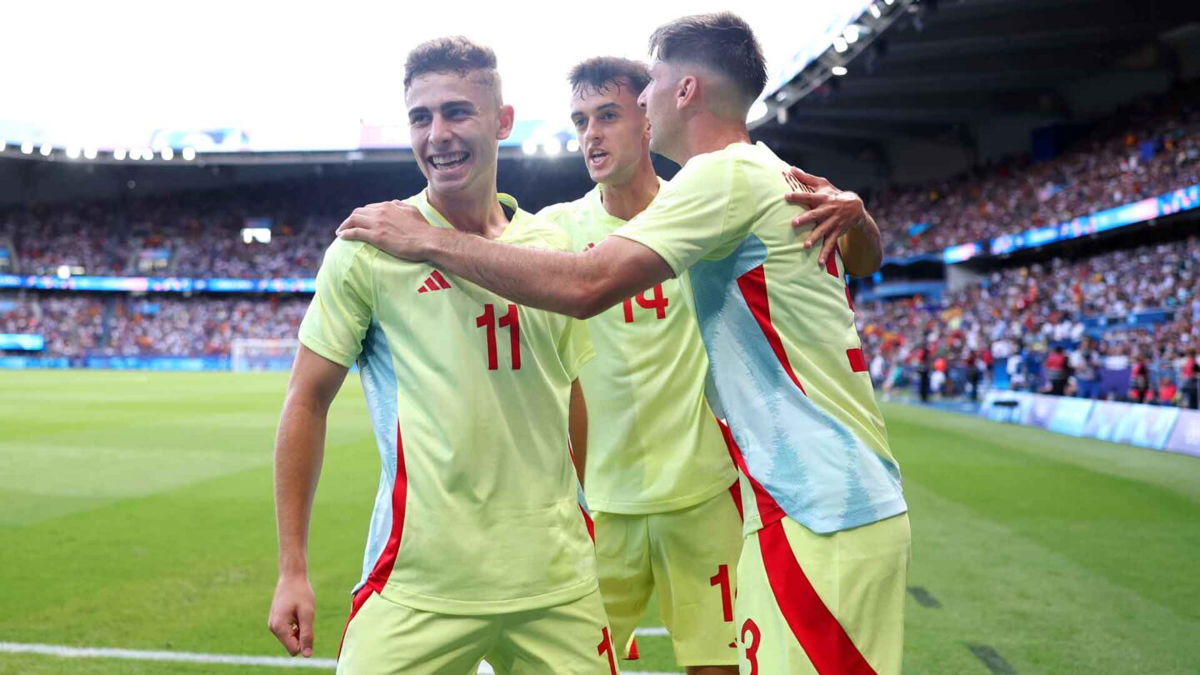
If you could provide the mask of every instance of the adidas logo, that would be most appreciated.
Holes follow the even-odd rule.
[[[433,291],[446,290],[451,288],[450,284],[438,270],[434,270],[426,280],[424,285],[418,288],[417,293],[423,293]]]

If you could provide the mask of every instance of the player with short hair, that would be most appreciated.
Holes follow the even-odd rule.
[[[843,275],[844,265],[837,252],[818,267],[818,252],[805,247],[791,222],[803,212],[778,199],[791,185],[789,167],[764,145],[751,145],[745,117],[766,81],[764,60],[750,27],[730,12],[681,18],[658,29],[652,37],[652,80],[639,97],[651,124],[651,148],[684,167],[640,215],[584,253],[529,251],[427,227],[413,210],[393,206],[343,223],[342,237],[367,239],[404,258],[429,261],[517,301],[586,318],[687,270],[686,294],[699,323],[710,365],[709,403],[729,424],[740,468],[746,535],[739,565],[737,616],[742,673],[899,673],[901,664],[904,596],[911,537],[898,467],[889,451],[882,417],[875,402]]]
[[[470,282],[427,265],[401,261],[366,243],[338,240],[328,249],[317,279],[317,292],[300,329],[301,348],[294,367],[277,440],[276,473],[281,570],[268,625],[290,652],[311,655],[314,602],[305,567],[307,526],[322,453],[326,412],[349,368],[357,359],[383,465],[364,561],[340,653],[340,673],[474,673],[485,659],[500,673],[616,673],[614,658],[596,578],[593,547],[578,497],[578,483],[568,450],[568,403],[576,376],[593,351],[581,324],[562,315],[518,306]],[[404,201],[437,226],[520,247],[564,250],[568,244],[560,229],[519,209],[514,198],[496,193],[497,143],[512,131],[513,108],[502,103],[494,53],[461,37],[427,41],[409,53],[404,84],[414,155],[429,187]]]
[[[589,319],[589,330],[598,355],[580,374],[588,404],[587,498],[594,518],[600,586],[616,645],[628,645],[653,591],[659,590],[662,617],[670,633],[677,663],[695,675],[737,672],[733,600],[742,523],[736,470],[718,423],[703,396],[707,360],[695,318],[685,305],[680,280],[670,279]],[[582,251],[608,236],[647,207],[664,183],[655,173],[649,153],[649,126],[636,99],[649,80],[649,69],[644,63],[617,57],[594,57],[570,69],[571,117],[590,176],[598,185],[578,200],[548,207],[537,214],[561,225],[572,240],[572,250]],[[873,221],[862,210],[861,200],[842,200],[842,209],[824,220],[827,226],[859,224],[846,235],[848,250],[868,252],[866,266],[854,270],[857,275],[874,273],[879,244]]]

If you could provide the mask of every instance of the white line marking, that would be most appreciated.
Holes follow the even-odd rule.
[[[180,662],[246,666],[256,666],[290,668],[306,668],[332,670],[336,668],[335,659],[239,655],[143,650],[97,647],[77,647],[30,643],[0,642],[0,653],[22,653],[67,658],[101,658],[150,661]],[[672,675],[667,673],[622,670],[623,675]],[[480,666],[478,675],[494,675],[494,671],[485,663]],[[666,629],[650,629],[657,631]]]
[[[0,652],[36,654],[69,658],[107,658],[133,660],[203,663],[231,665],[251,665],[293,668],[306,668],[335,669],[336,663],[335,659],[275,657],[159,651],[90,647],[74,647],[58,645],[0,642]]]
[[[643,627],[635,629],[635,635],[640,636],[655,636],[653,637],[669,636],[669,631],[664,627]]]

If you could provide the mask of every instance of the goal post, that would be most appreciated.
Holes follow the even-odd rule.
[[[300,344],[297,339],[252,339],[236,338],[231,341],[230,364],[231,372],[290,371]]]

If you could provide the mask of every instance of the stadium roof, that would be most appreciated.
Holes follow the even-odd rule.
[[[914,167],[913,149],[952,173],[978,161],[1029,149],[1029,130],[1055,122],[1091,120],[1138,96],[1163,91],[1176,81],[1200,75],[1200,3],[1189,0],[963,0],[958,2],[923,0],[905,7],[905,15],[854,58],[842,64],[824,58],[811,64],[770,102],[775,116],[757,128],[756,135],[800,163],[839,166],[859,184],[883,179],[926,180],[938,172],[932,167]],[[845,65],[840,77],[830,71],[836,65]]]

